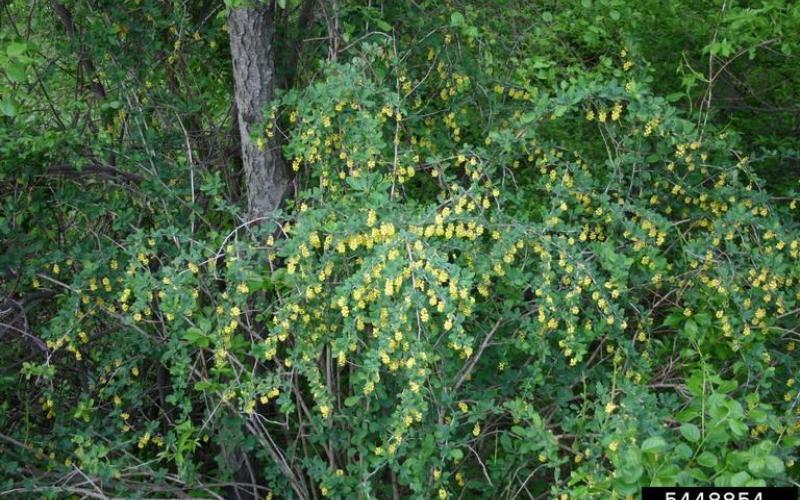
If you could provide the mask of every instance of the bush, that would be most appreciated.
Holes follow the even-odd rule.
[[[737,131],[698,118],[655,92],[646,61],[611,31],[575,40],[579,52],[610,46],[592,65],[556,43],[578,31],[550,40],[522,34],[517,49],[507,49],[508,35],[477,8],[412,21],[399,36],[375,35],[355,45],[341,63],[323,63],[314,81],[282,94],[264,115],[263,138],[285,136],[284,155],[297,175],[298,195],[275,217],[247,221],[225,201],[220,173],[198,172],[197,190],[185,183],[185,162],[165,165],[161,175],[136,180],[136,189],[107,191],[102,183],[85,190],[64,182],[24,198],[3,195],[7,210],[20,212],[13,225],[4,219],[3,238],[23,236],[42,254],[30,260],[10,249],[5,261],[15,270],[15,295],[5,306],[23,311],[3,335],[16,338],[2,358],[26,360],[1,386],[2,487],[9,493],[144,495],[232,495],[233,490],[276,497],[570,497],[632,497],[645,485],[752,486],[797,481],[798,393],[794,379],[800,287],[800,235],[791,215],[795,200],[776,200],[752,166]],[[48,202],[81,199],[82,206],[49,211]],[[24,172],[6,184],[31,187],[36,173]],[[551,52],[520,62],[534,44]],[[356,9],[343,15],[354,23],[373,11]],[[44,251],[56,233],[64,241],[58,251]],[[44,148],[29,155],[38,162],[49,153]],[[38,341],[29,339],[27,324],[35,324]],[[57,221],[66,212],[74,224]]]

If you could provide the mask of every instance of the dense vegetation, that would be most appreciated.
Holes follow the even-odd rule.
[[[237,118],[228,25],[230,10],[253,8],[243,2],[136,0],[10,1],[0,7],[0,490],[0,496],[299,498],[635,497],[645,485],[780,485],[800,482],[800,387],[796,382],[800,336],[800,233],[797,202],[800,171],[800,4],[789,1],[674,0],[412,1],[278,0],[267,9],[274,23],[275,94],[244,138]],[[242,141],[273,153],[292,178],[279,210],[254,212]]]

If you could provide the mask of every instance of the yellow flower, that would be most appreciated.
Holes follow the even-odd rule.
[[[429,314],[426,308],[422,308],[420,311],[420,319],[423,323],[427,323],[429,320]]]
[[[151,436],[149,432],[147,432],[142,436],[141,436],[138,442],[138,447],[141,449],[145,447],[150,440]]]
[[[622,111],[622,106],[618,103],[613,106],[611,116],[612,121],[616,121],[620,118]]]

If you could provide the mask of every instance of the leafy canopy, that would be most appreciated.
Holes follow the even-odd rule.
[[[728,2],[626,2],[615,0],[467,3],[397,2],[382,9],[348,2],[311,20],[293,84],[266,110],[256,141],[281,137],[284,157],[296,176],[297,194],[268,220],[245,220],[240,208],[243,190],[229,110],[231,85],[223,7],[138,2],[67,2],[81,38],[53,29],[53,12],[34,8],[26,28],[22,1],[7,6],[13,25],[3,31],[0,148],[3,320],[0,383],[0,492],[56,497],[67,494],[227,496],[232,488],[274,497],[631,497],[644,485],[758,485],[797,482],[798,394],[795,377],[800,268],[794,173],[797,115],[783,108],[796,97],[797,5],[773,0],[755,9]],[[279,77],[285,78],[301,6],[291,1],[277,8]],[[337,62],[327,60],[332,15],[339,15]]]

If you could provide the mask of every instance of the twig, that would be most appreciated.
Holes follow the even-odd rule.
[[[476,354],[472,359],[465,367],[462,371],[454,385],[453,392],[458,391],[461,386],[470,374],[479,360],[494,334],[502,322],[502,319],[498,319],[496,323],[488,333],[485,338]]]

